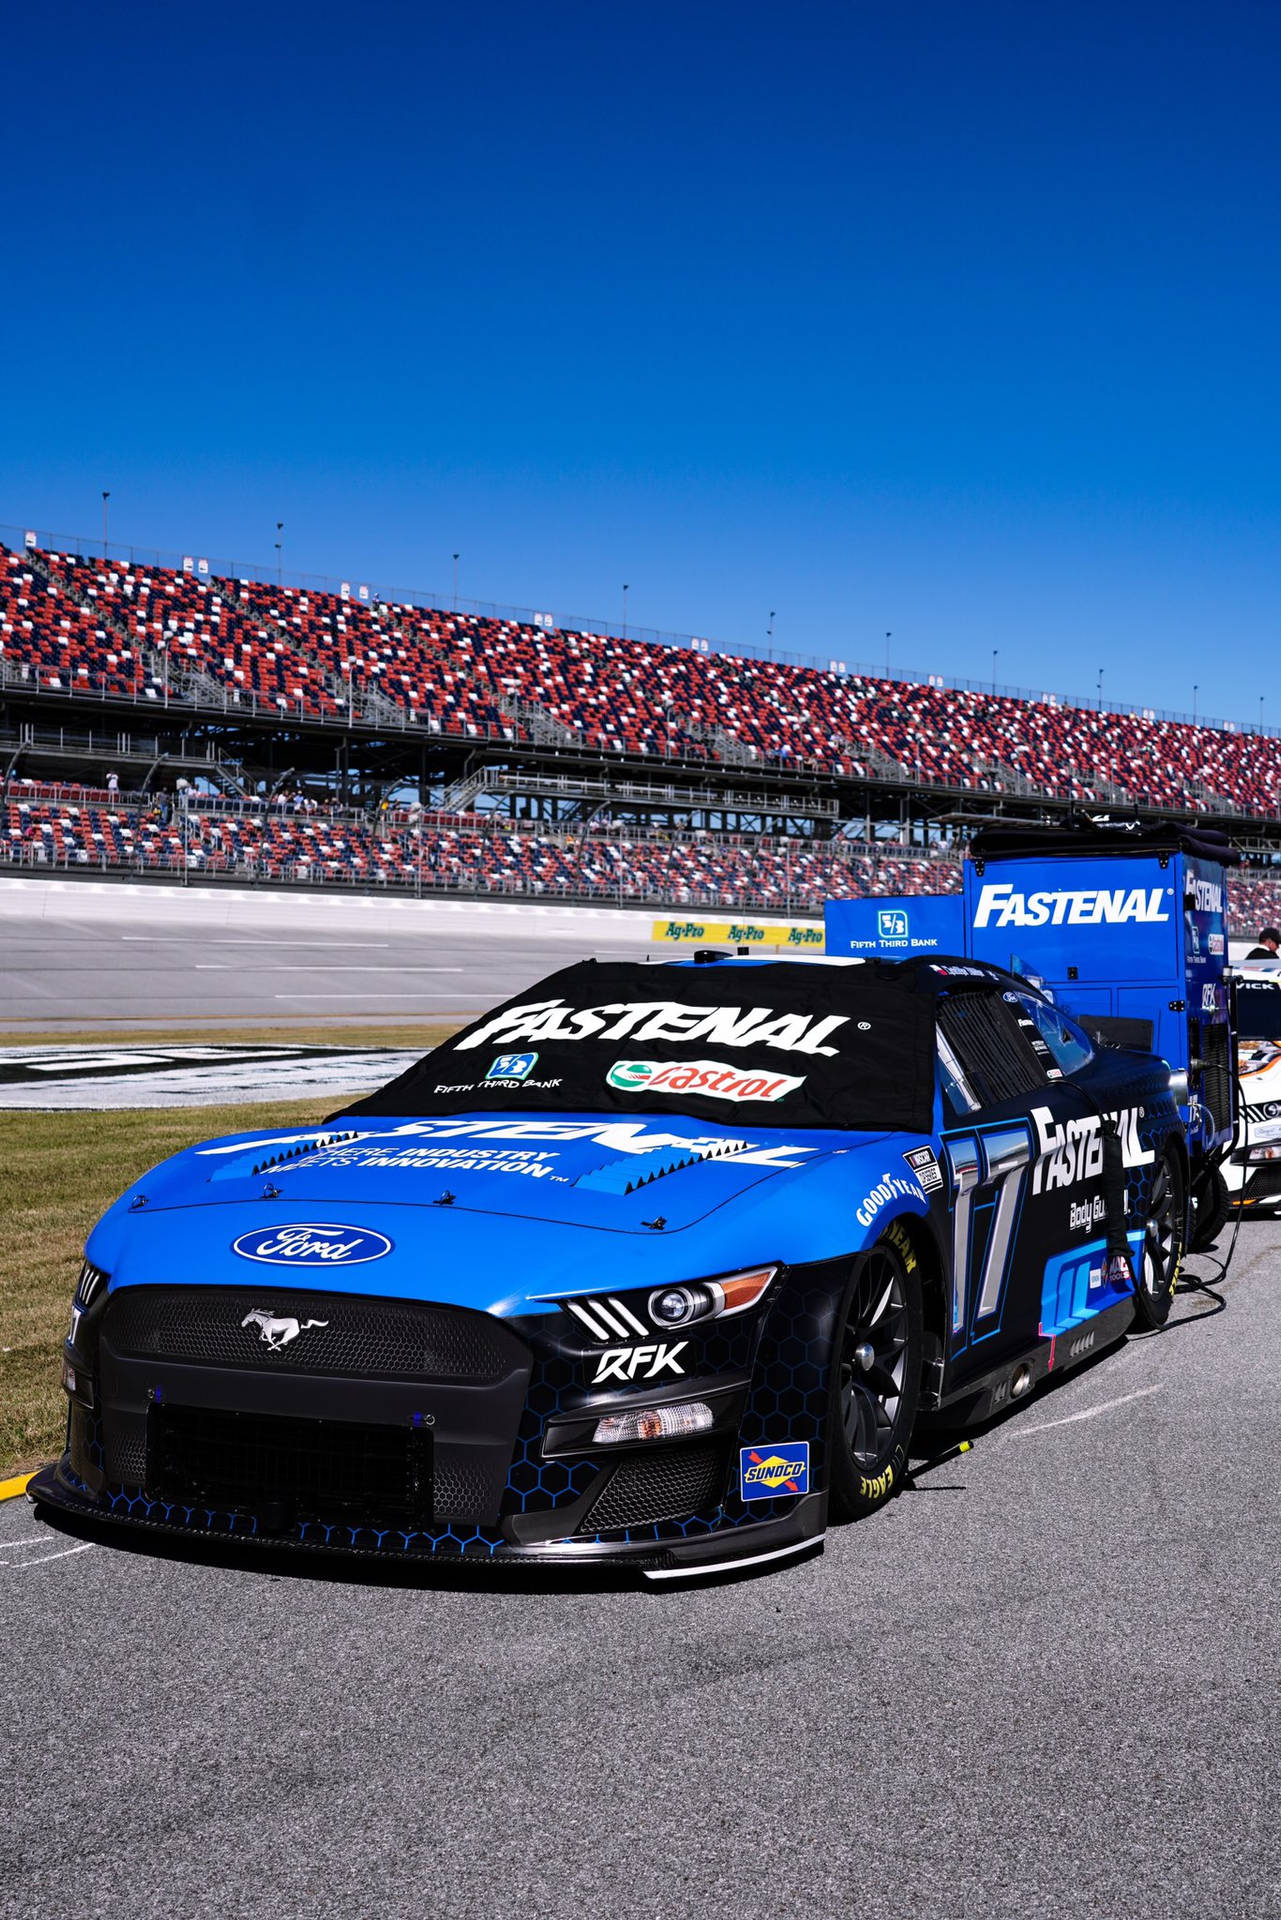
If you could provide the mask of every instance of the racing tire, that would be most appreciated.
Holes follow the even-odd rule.
[[[1187,1209],[1185,1180],[1181,1159],[1174,1149],[1167,1146],[1154,1170],[1135,1294],[1136,1324],[1141,1330],[1154,1331],[1166,1324],[1185,1253]]]
[[[1192,1186],[1192,1225],[1189,1247],[1190,1252],[1202,1252],[1213,1246],[1227,1222],[1231,1208],[1231,1198],[1221,1169],[1216,1166],[1203,1172]]]
[[[892,1222],[872,1248],[855,1261],[842,1304],[835,1335],[828,1423],[829,1511],[835,1521],[858,1519],[884,1505],[901,1486],[907,1474],[908,1450],[919,1404],[923,1354],[923,1301],[919,1263],[906,1230]]]

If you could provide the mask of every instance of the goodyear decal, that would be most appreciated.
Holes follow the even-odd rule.
[[[655,943],[692,944],[723,944],[737,946],[801,949],[822,952],[826,943],[822,925],[807,922],[777,923],[677,920],[657,920],[653,923],[652,938]]]

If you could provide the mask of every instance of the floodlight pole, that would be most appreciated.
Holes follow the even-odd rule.
[[[102,501],[103,527],[103,557],[105,563],[108,557],[108,504],[110,496],[109,490],[103,490],[101,495]]]

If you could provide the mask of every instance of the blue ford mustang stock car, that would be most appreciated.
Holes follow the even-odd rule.
[[[381,1091],[309,1129],[218,1138],[168,1159],[124,1193],[89,1236],[62,1367],[70,1414],[65,1455],[31,1483],[33,1500],[113,1523],[281,1546],[453,1563],[629,1567],[656,1582],[781,1560],[819,1544],[829,1523],[870,1514],[902,1487],[918,1418],[954,1428],[983,1420],[1126,1334],[1166,1319],[1187,1237],[1187,1158],[1167,1065],[1153,1055],[1102,1048],[1026,979],[968,960],[771,961],[700,955],[700,962],[572,964],[462,1031]]]

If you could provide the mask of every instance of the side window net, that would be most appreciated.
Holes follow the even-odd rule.
[[[1046,1071],[1004,1003],[996,994],[976,992],[950,995],[939,1004],[939,1025],[982,1105],[994,1105],[1032,1092],[1047,1085]]]

